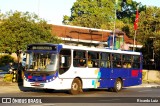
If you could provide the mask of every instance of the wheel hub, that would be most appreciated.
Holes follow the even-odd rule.
[[[72,86],[73,90],[78,90],[78,86],[77,83],[74,83]]]
[[[117,90],[120,90],[122,86],[120,81],[118,81],[117,84]]]

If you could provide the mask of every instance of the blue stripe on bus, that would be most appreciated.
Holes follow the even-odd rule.
[[[41,82],[45,82],[43,83],[48,82],[50,82],[54,80],[56,77],[57,79],[58,73],[57,71],[56,73],[48,76],[43,77],[45,76],[33,76],[29,74],[25,74],[26,80],[27,78],[29,82],[36,82],[34,81]],[[31,78],[28,78],[29,77]]]
[[[138,85],[142,83],[141,75],[142,76],[141,70],[139,70],[139,69],[135,71],[135,69],[119,68],[112,68],[114,69],[108,68],[100,68],[97,76],[98,80],[97,82],[93,81],[92,80],[92,85],[96,85],[99,81],[99,86],[95,86],[98,88],[107,88],[114,87],[115,82],[117,78],[121,78],[123,82],[123,85],[124,87],[129,86]]]

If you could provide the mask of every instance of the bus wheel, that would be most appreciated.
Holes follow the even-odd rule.
[[[82,86],[81,81],[77,78],[73,80],[71,87],[70,94],[71,94],[75,95],[81,93],[79,92],[84,92],[82,90]]]
[[[122,83],[121,79],[118,78],[115,83],[113,90],[115,92],[119,92],[122,88]]]

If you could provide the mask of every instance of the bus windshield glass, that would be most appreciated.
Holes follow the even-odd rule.
[[[28,53],[27,55],[26,62],[27,64],[26,65],[27,71],[55,71],[57,70],[58,60],[58,55],[53,53],[37,53],[31,52],[33,53]]]

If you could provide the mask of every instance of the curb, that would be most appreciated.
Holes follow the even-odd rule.
[[[148,85],[150,84],[142,85],[144,84],[137,86],[126,87],[129,88],[160,88],[160,85]]]

